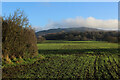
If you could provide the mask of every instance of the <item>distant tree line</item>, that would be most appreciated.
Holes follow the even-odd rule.
[[[117,43],[118,41],[118,32],[116,31],[87,31],[85,32],[61,32],[54,34],[48,34],[44,36],[43,37],[47,40],[62,40],[77,41],[91,41],[89,40],[96,41],[104,41]]]
[[[23,11],[18,10],[16,11],[15,11],[13,15],[9,15],[8,17],[2,17],[2,57],[4,58],[21,57],[25,57],[23,58],[30,57],[28,58],[36,56],[38,54],[37,45],[37,40],[35,35],[35,31],[33,30],[29,24],[29,22],[26,16],[25,17]]]
[[[37,36],[37,43],[41,43],[45,41],[46,39],[45,38],[41,36]]]

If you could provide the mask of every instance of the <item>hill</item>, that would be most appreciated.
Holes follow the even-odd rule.
[[[81,27],[77,28],[61,28],[53,29],[45,30],[37,32],[36,31],[36,36],[40,36],[52,33],[65,32],[73,32],[71,31],[77,32],[75,31],[79,32],[92,31],[102,31],[104,30],[93,28],[84,27]]]

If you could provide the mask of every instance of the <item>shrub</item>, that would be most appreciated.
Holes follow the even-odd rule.
[[[40,43],[45,41],[45,38],[41,36],[38,36],[37,38],[37,42]]]
[[[29,22],[26,16],[25,17],[23,11],[18,10],[14,12],[14,14],[7,17],[3,17],[2,20],[2,45],[3,59],[7,54],[11,59],[13,55],[14,56],[17,58],[20,56],[22,57],[33,57],[37,55],[38,54],[37,45],[37,41],[34,30],[33,30],[29,24]],[[27,56],[26,55],[27,53]]]

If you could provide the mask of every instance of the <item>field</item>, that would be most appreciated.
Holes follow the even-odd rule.
[[[50,40],[52,41],[46,41],[42,43],[38,43],[39,56],[40,55],[44,57],[39,59],[37,58],[36,58],[37,60],[32,63],[29,63],[20,65],[12,66],[8,66],[3,68],[3,78],[44,78],[74,78],[89,79],[93,80],[102,79],[113,80],[120,79],[120,58],[119,60],[120,54],[118,50],[118,44],[114,43],[101,42],[95,41],[54,41]]]
[[[68,50],[73,49],[71,50],[76,49],[105,49],[114,48],[118,48],[118,44],[112,43],[101,42],[95,41],[55,41],[49,40],[51,41],[47,41],[43,43],[39,44],[38,45],[38,49],[41,50],[60,50],[60,49],[64,50],[68,49],[66,50],[70,49]]]

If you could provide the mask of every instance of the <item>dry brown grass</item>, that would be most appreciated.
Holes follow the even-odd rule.
[[[5,58],[7,64],[12,64],[11,58],[10,60],[8,53]]]

